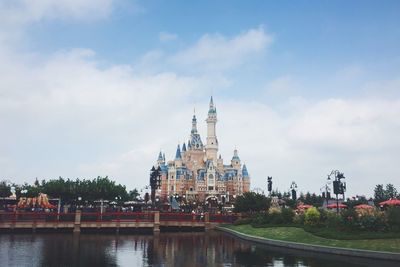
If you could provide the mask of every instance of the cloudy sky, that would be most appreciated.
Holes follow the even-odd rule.
[[[223,159],[229,161],[236,146],[252,177],[252,187],[266,189],[266,176],[273,176],[275,188],[286,191],[292,181],[296,181],[301,191],[319,192],[331,170],[337,169],[345,173],[349,195],[372,195],[376,183],[400,185],[400,15],[400,3],[395,1],[263,1],[190,1],[66,0],[0,0],[0,178],[20,183],[60,177],[91,178],[107,175],[131,189],[143,187],[148,181],[149,171],[161,148],[169,160],[173,158],[177,144],[187,140],[190,133],[192,113],[195,107],[203,142],[206,134],[205,122],[209,98],[213,94],[218,112],[217,134]]]

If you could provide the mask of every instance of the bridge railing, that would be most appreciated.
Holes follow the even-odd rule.
[[[96,213],[90,212],[83,212],[85,213],[81,213],[81,222],[137,222],[153,222],[154,220],[154,213],[142,212],[108,212],[104,213],[94,212]]]
[[[192,222],[204,222],[205,218],[204,214],[200,214],[180,213],[167,213],[163,212],[161,213],[160,214],[160,221],[165,221]]]
[[[6,212],[4,213],[0,213],[0,223],[31,222],[75,222],[76,213],[60,213],[38,212]],[[104,213],[96,212],[82,212],[80,215],[80,222],[154,222],[155,218],[154,212],[108,212]],[[205,214],[177,213],[159,212],[159,222],[205,222],[207,215]],[[226,215],[224,214],[208,214],[208,222],[215,223],[233,223],[238,217],[237,215],[233,214]]]
[[[238,220],[238,215],[234,214],[210,214],[209,217],[209,221],[213,223],[225,223],[229,224],[234,223],[237,218]]]
[[[6,223],[25,222],[74,222],[75,218],[75,213],[59,213],[39,212],[9,212],[5,213],[0,213],[0,222]]]

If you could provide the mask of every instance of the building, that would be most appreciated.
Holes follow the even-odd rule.
[[[225,165],[221,155],[217,156],[219,144],[216,133],[217,113],[216,108],[211,97],[207,119],[207,131],[206,144],[204,145],[197,129],[197,120],[195,115],[193,115],[190,137],[187,143],[183,143],[182,147],[178,144],[174,160],[166,162],[164,154],[160,152],[158,157],[157,164],[161,170],[161,189],[159,193],[162,200],[166,200],[170,196],[174,196],[178,195],[190,201],[197,201],[201,202],[218,199],[219,202],[227,202],[231,201],[237,196],[249,191],[250,187],[250,178],[245,164],[242,165],[237,149],[234,150],[233,156],[229,163]]]

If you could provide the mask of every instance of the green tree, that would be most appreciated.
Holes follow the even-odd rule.
[[[374,193],[374,201],[375,205],[377,205],[381,202],[387,200],[384,188],[383,189],[383,184],[379,184],[375,186]]]
[[[318,208],[313,207],[308,209],[307,210],[305,213],[305,224],[307,225],[314,226],[318,224],[320,220],[320,212],[316,209]]]
[[[8,182],[4,181],[1,181],[0,184],[0,197],[9,197],[11,194],[11,186],[6,183]]]
[[[270,205],[270,200],[265,195],[256,193],[254,192],[247,192],[242,195],[243,196],[238,196],[235,201],[235,209],[234,207],[235,212],[255,212],[264,211],[268,210],[268,209]]]
[[[395,185],[389,183],[389,184],[386,185],[385,192],[386,197],[390,199],[391,198],[396,198],[398,195],[397,189],[393,186]]]
[[[134,189],[130,191],[129,190],[128,196],[129,194],[128,200],[132,201],[137,200],[140,194],[139,193],[137,189],[136,188]]]

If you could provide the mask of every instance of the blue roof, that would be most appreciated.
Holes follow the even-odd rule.
[[[238,155],[237,149],[234,150],[234,156],[233,154],[232,160],[235,160],[240,161],[240,159]]]
[[[246,166],[244,163],[242,170],[242,176],[245,178],[249,177],[248,171]]]
[[[178,143],[176,154],[175,159],[181,159],[182,158],[181,155],[180,145]]]

